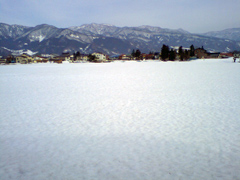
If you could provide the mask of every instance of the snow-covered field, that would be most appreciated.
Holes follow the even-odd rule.
[[[199,60],[188,62],[120,62],[101,64],[41,64],[0,66],[0,176],[2,180],[12,179],[17,180],[77,180],[81,179],[118,180],[175,180],[179,179],[186,180],[191,179],[196,180],[225,180],[240,179],[240,63],[233,63],[231,59]]]

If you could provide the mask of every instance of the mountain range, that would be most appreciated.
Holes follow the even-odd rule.
[[[215,32],[210,32],[202,34],[194,34],[181,29],[175,29],[177,30],[150,26],[128,27],[118,27],[113,25],[103,24],[88,24],[66,28],[58,28],[54,26],[45,24],[34,26],[36,27],[30,27],[19,25],[11,25],[0,23],[0,55],[16,54],[20,54],[24,52],[44,54],[60,54],[67,51],[72,53],[78,51],[81,53],[101,52],[109,55],[122,54],[122,53],[127,54],[131,53],[133,49],[139,49],[143,52],[147,53],[150,51],[159,52],[163,44],[171,46],[177,46],[190,47],[192,44],[196,47],[203,47],[209,51],[216,51],[227,52],[236,50],[240,50],[240,28],[236,28]]]

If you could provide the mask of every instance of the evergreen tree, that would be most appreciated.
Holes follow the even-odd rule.
[[[169,56],[169,47],[167,45],[163,44],[161,51],[161,57],[164,62]]]
[[[77,51],[76,56],[76,57],[80,57],[80,55],[81,55],[79,51]]]
[[[132,58],[133,57],[137,56],[134,54],[136,53],[134,49],[133,50],[131,54]]]
[[[182,46],[180,46],[178,52],[179,52],[180,60],[183,61],[184,57],[184,55],[183,51]]]
[[[73,55],[73,59],[75,62],[76,58],[76,53],[74,51]]]
[[[174,50],[172,49],[171,48],[169,55],[169,60],[174,61],[176,57],[176,54]]]
[[[190,52],[187,50],[185,50],[184,55],[184,60],[188,60],[190,57]]]
[[[195,56],[195,49],[193,45],[191,45],[190,48],[190,54],[191,58],[193,56]]]
[[[183,52],[182,46],[180,46],[178,52],[180,54],[184,53]]]
[[[91,54],[89,54],[88,57],[90,62],[94,62],[96,60],[96,56]]]
[[[137,48],[135,55],[136,58],[139,59],[140,59],[141,53],[142,52],[138,49]]]
[[[77,60],[77,57],[80,57],[80,52],[78,50],[77,53],[73,53],[74,59],[74,61]]]

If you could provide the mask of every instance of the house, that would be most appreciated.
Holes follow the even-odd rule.
[[[70,59],[67,61],[72,62],[74,62],[76,60],[74,56],[75,55],[70,55]]]
[[[62,53],[62,55],[58,56],[60,59],[63,59],[63,61],[67,61],[72,62],[73,60],[73,54],[71,57],[70,53],[66,52],[68,53]]]
[[[88,55],[86,54],[81,54],[80,56],[80,60],[84,61],[88,61],[89,59]]]
[[[52,63],[59,63],[68,62],[72,62],[73,60],[73,56],[70,55],[70,53],[62,53],[62,55],[53,57],[49,59],[49,62]]]
[[[77,55],[74,59],[74,54],[73,57],[74,60],[71,61],[77,63],[85,62],[89,60],[89,55],[85,54],[80,54],[78,57]]]
[[[73,61],[77,61],[75,62],[81,61],[81,56],[78,56],[74,57],[73,55]]]
[[[6,59],[2,57],[0,57],[0,64],[5,64],[6,63]]]
[[[59,56],[51,58],[49,60],[50,63],[56,63],[61,64],[64,60],[65,62],[65,57]]]
[[[16,63],[16,59],[13,55],[9,55],[8,57],[7,55],[6,62],[7,63]]]
[[[141,59],[146,60],[154,59],[154,54],[148,54],[142,53],[141,55]]]
[[[131,56],[130,55],[122,54],[117,58],[120,60],[130,60],[131,58]]]
[[[207,54],[210,56],[207,58],[219,58],[220,56],[220,52],[215,52]]]
[[[124,54],[122,54],[118,56],[118,59],[121,60],[125,59],[126,55]]]
[[[196,50],[194,51],[195,55],[198,59],[201,58],[201,59],[208,58],[215,58],[213,59],[219,58],[221,57],[221,53],[219,52],[207,52],[203,47],[201,48],[194,49]]]
[[[48,59],[39,55],[37,55],[33,57],[33,62],[36,63],[44,63],[48,62]]]
[[[70,61],[71,60],[71,56],[70,53],[66,52],[68,53],[62,53],[61,57],[64,57],[65,59],[65,61]],[[72,57],[73,57],[73,56],[72,55]]]
[[[209,56],[208,52],[204,49],[202,48],[197,48],[197,50],[196,48],[194,52],[196,57],[198,58],[205,59],[203,58],[208,58]]]
[[[102,53],[94,53],[91,55],[95,56],[97,61],[107,61],[107,55],[106,55]]]
[[[233,53],[220,53],[219,57],[222,58],[224,58],[233,57]]]
[[[82,60],[86,61],[90,60],[89,59],[88,55],[82,55]]]
[[[59,58],[55,57],[57,58],[53,58],[48,61],[51,63],[56,63],[61,64],[63,60],[64,59]]]
[[[22,55],[16,57],[16,63],[25,64],[33,62],[33,58],[30,56],[26,54],[22,54]]]

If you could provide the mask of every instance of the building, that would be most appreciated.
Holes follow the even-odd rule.
[[[73,54],[71,57],[70,53],[66,52],[68,53],[62,53],[62,55],[58,57],[62,58],[60,59],[65,59],[62,61],[70,61],[68,62],[73,61]]]
[[[207,58],[220,58],[220,52],[213,52],[215,53],[211,53],[207,54],[210,56]]]
[[[33,57],[26,54],[22,54],[22,55],[16,57],[16,63],[25,64],[32,63],[33,61]]]
[[[65,58],[60,56],[59,56],[49,59],[49,62],[52,63],[56,63],[61,64],[64,60],[65,62]]]
[[[130,60],[131,58],[131,56],[130,55],[122,54],[117,58],[120,60]]]
[[[13,55],[9,55],[8,57],[7,55],[6,62],[7,63],[16,63],[16,59]]]
[[[91,55],[95,56],[97,61],[107,61],[107,55],[106,55],[102,53],[94,53]]]
[[[235,56],[232,54],[234,53],[220,53],[220,58],[227,58]]]
[[[86,54],[80,54],[80,60],[84,61],[88,61],[89,59],[88,55]]]
[[[1,57],[0,58],[0,64],[5,64],[6,63],[6,59]]]
[[[154,54],[148,54],[142,53],[141,55],[141,59],[146,60],[151,60],[155,58]]]
[[[196,57],[201,59],[208,58],[209,57],[208,53],[205,49],[201,48],[197,48],[197,50],[196,48],[194,52]]]
[[[48,59],[39,55],[37,55],[33,57],[33,62],[36,63],[44,63],[48,62]]]

